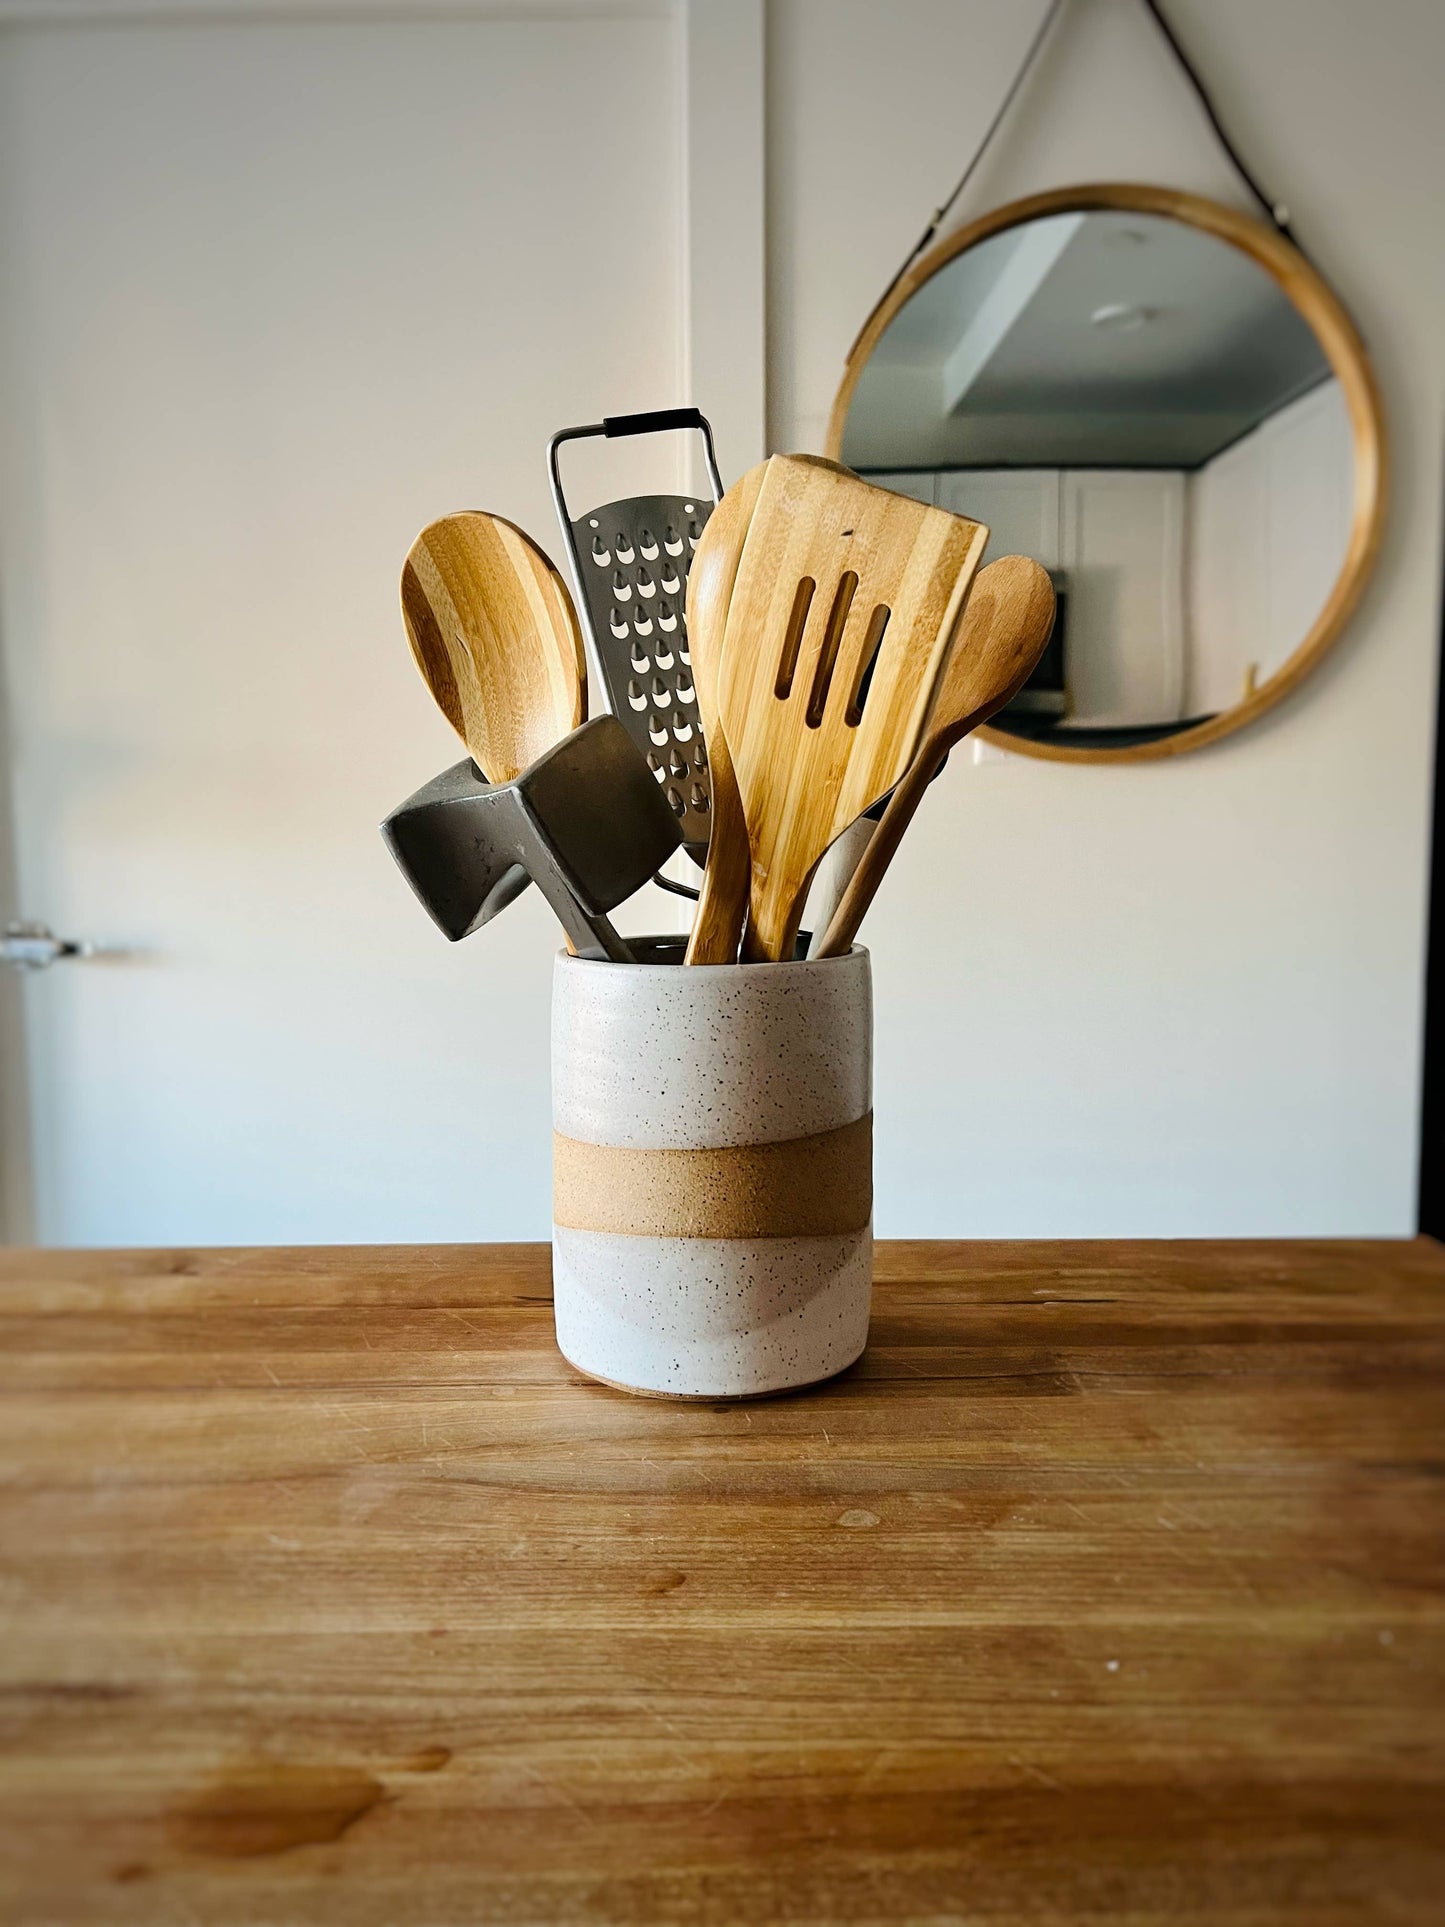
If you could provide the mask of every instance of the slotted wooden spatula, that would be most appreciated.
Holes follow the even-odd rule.
[[[718,675],[718,717],[737,783],[747,830],[751,877],[745,961],[792,958],[807,885],[819,860],[839,833],[895,786],[911,762],[988,535],[984,526],[867,484],[848,470],[813,457],[775,456],[766,464],[741,548],[730,596]]]
[[[1006,703],[1025,685],[1048,640],[1055,617],[1055,594],[1047,572],[1038,562],[1018,555],[1000,558],[979,571],[943,672],[916,757],[890,797],[883,814],[813,955],[819,959],[848,952],[887,868],[942,759],[955,744]]]
[[[403,613],[414,659],[433,696],[490,783],[509,783],[583,721],[586,707],[586,674],[581,633],[571,596],[548,556],[521,530],[495,514],[471,511],[446,516],[423,529],[406,558],[400,585]]]

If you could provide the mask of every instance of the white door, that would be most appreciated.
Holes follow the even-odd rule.
[[[545,1236],[548,1218],[547,1009],[555,930],[535,890],[469,942],[449,947],[413,902],[376,833],[387,809],[462,753],[411,668],[396,602],[400,561],[423,522],[462,505],[503,510],[559,551],[544,479],[544,440],[557,426],[689,400],[684,119],[687,7],[619,5],[444,17],[395,8],[386,17],[278,18],[274,9],[150,10],[159,19],[0,27],[0,534],[14,876],[1,908],[114,950],[5,984],[9,1191],[34,1190],[33,1236],[75,1244]],[[681,480],[669,444],[588,445],[573,464],[578,506]],[[676,927],[670,906],[638,903],[633,923]]]

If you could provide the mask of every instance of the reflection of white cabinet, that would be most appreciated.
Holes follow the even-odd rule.
[[[1184,614],[1182,588],[1184,478],[1181,472],[1146,470],[1017,470],[949,470],[938,474],[937,505],[986,523],[991,531],[985,559],[1016,552],[1029,555],[1060,576],[1066,596],[1066,658],[1070,703],[1068,722],[1079,725],[1149,723],[1173,720],[1182,715]]]
[[[991,529],[985,559],[1016,553],[1030,556],[1052,571],[1060,567],[1060,475],[1056,470],[962,470],[941,472],[937,479],[936,505],[986,524]]]
[[[1125,469],[968,469],[898,472],[877,477],[886,485],[990,526],[985,561],[1015,552],[1033,556],[1054,574],[1063,591],[1069,710],[1063,728],[1161,724],[1228,708],[1279,667],[1317,620],[1347,547],[1353,502],[1349,419],[1337,381],[1321,383],[1196,471]]]
[[[1183,714],[1184,615],[1182,573],[1185,479],[1180,471],[1080,470],[1062,474],[1060,548],[1068,599],[1066,641],[1072,723],[1093,725],[1164,722]]]
[[[1188,698],[1192,713],[1227,708],[1279,668],[1316,621],[1344,557],[1351,525],[1353,469],[1350,423],[1338,382],[1331,379],[1282,410],[1189,477],[1189,585],[1191,646]]]

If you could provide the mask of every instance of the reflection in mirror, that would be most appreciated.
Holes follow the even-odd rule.
[[[1114,209],[1048,215],[1008,228],[955,255],[896,314],[861,371],[844,425],[841,460],[864,475],[990,525],[989,556],[1022,551],[1053,573],[1061,609],[1053,641],[1031,684],[993,724],[1013,735],[1080,747],[1121,748],[1171,735],[1230,710],[1279,669],[1308,635],[1341,571],[1354,514],[1354,446],[1344,397],[1315,335],[1273,276],[1238,247],[1172,217]]]

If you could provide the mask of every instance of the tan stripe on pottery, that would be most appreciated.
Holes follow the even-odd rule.
[[[557,1224],[577,1229],[642,1236],[705,1239],[831,1236],[861,1230],[870,1222],[872,1205],[872,1112],[856,1121],[826,1132],[769,1143],[701,1149],[640,1149],[590,1144],[554,1132],[554,1218]]]

